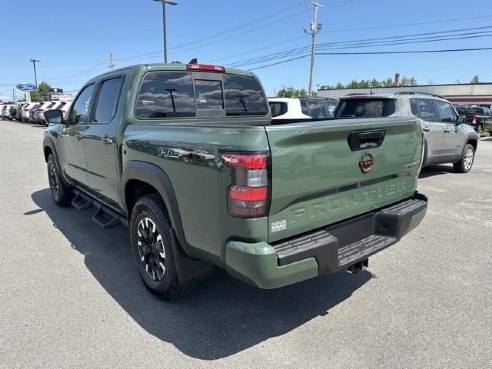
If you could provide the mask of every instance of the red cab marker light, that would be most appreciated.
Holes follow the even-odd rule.
[[[225,72],[225,67],[216,65],[202,64],[187,64],[187,69],[190,70],[209,71],[221,72]]]

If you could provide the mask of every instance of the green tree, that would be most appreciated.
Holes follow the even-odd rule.
[[[407,76],[402,76],[401,80],[400,81],[400,86],[416,86],[417,84],[417,83],[416,79],[412,77],[411,78],[405,77]]]
[[[386,80],[382,81],[382,86],[385,87],[390,87],[394,86],[394,80],[391,78],[387,78]]]
[[[374,78],[373,78],[370,83],[370,87],[375,88],[382,87],[382,82],[377,80]]]
[[[476,84],[480,83],[479,78],[479,77],[480,76],[476,75],[472,78],[471,83],[472,84]]]
[[[392,78],[388,78],[380,81],[374,78],[371,80],[359,80],[361,81],[353,80],[345,85],[339,82],[335,86],[329,85],[325,85],[321,86],[321,89],[343,89],[347,88],[351,89],[364,88],[392,87],[395,86],[395,82]],[[402,76],[400,83],[401,86],[417,86],[417,81],[414,77],[410,77]]]
[[[307,91],[304,89],[299,89],[292,87],[285,87],[285,86],[280,90],[279,90],[276,96],[279,97],[286,97],[288,98],[298,96],[307,96]]]
[[[31,97],[31,101],[36,102],[48,101],[49,99],[49,90],[51,87],[48,83],[44,82],[42,82],[38,85],[37,89],[30,92]]]

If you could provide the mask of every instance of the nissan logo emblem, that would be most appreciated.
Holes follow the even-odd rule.
[[[361,170],[363,173],[367,173],[371,171],[373,168],[374,163],[374,159],[372,155],[368,153],[366,153],[361,159],[359,163],[359,166]]]

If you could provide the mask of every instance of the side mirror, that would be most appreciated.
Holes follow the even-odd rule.
[[[53,110],[49,110],[44,113],[45,118],[48,124],[62,124],[64,123],[63,118],[63,114],[61,110],[55,109]]]
[[[458,116],[456,120],[456,125],[458,125],[465,124],[466,122],[466,116]]]

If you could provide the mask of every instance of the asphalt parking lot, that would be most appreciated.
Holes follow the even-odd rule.
[[[341,273],[312,280],[278,290],[259,290],[232,279],[223,272],[217,272],[185,300],[169,304],[159,300],[146,291],[131,262],[127,229],[120,226],[105,231],[91,221],[91,212],[57,208],[51,200],[42,152],[43,127],[23,123],[0,121],[0,224],[0,368],[7,368],[320,368],[492,368],[492,286],[490,274],[492,225],[492,138],[481,139],[473,170],[468,174],[455,174],[449,164],[423,170],[418,188],[430,197],[428,212],[422,224],[399,243],[370,259],[369,269],[356,275]]]

